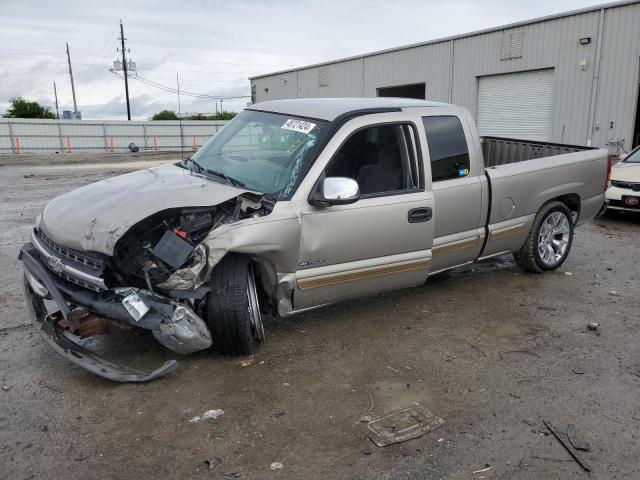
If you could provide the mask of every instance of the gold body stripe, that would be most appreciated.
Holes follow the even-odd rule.
[[[516,226],[512,227],[499,231],[495,232],[491,232],[490,237],[491,240],[495,240],[505,238],[516,235],[520,234],[523,230],[523,226]]]
[[[430,259],[421,261],[391,266],[378,267],[364,271],[343,274],[341,273],[326,277],[315,279],[301,279],[297,281],[298,287],[303,290],[322,287],[342,283],[361,280],[399,273],[414,270],[428,268],[431,263]]]
[[[439,255],[449,253],[454,251],[461,250],[469,248],[476,246],[480,244],[480,238],[476,238],[474,239],[468,240],[456,243],[442,245],[433,248],[432,253],[434,255]]]

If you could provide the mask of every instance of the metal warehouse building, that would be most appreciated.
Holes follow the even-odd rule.
[[[601,146],[623,140],[626,151],[640,142],[640,109],[637,104],[640,68],[640,1],[624,1],[560,14],[475,32],[254,77],[250,78],[253,102],[287,98],[400,96],[447,102],[467,107],[476,118],[480,134],[583,145]]]

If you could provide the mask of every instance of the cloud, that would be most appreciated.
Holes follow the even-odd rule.
[[[483,0],[408,0],[393,3],[388,0],[325,0],[321,2],[297,0],[194,0],[179,2],[168,0],[125,1],[71,0],[28,2],[21,0],[1,0],[0,5],[2,24],[0,31],[0,112],[7,108],[10,97],[21,96],[54,106],[53,81],[57,84],[61,111],[73,109],[64,43],[70,44],[78,104],[85,118],[125,118],[123,80],[108,72],[118,54],[119,19],[123,19],[130,57],[136,61],[140,75],[163,85],[175,87],[175,75],[180,72],[181,88],[192,92],[225,96],[250,95],[248,77],[288,68],[451,35],[583,7],[586,0]],[[134,118],[145,118],[164,108],[177,109],[176,95],[132,79],[131,92]],[[216,103],[203,99],[184,98],[184,111],[213,111]],[[242,109],[246,100],[224,101],[225,108]],[[597,4],[601,0],[588,0],[587,4]]]

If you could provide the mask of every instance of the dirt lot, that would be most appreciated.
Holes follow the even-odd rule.
[[[267,324],[268,340],[250,366],[242,367],[240,358],[225,358],[207,353],[179,359],[179,370],[165,378],[143,385],[109,383],[54,355],[28,322],[19,285],[22,269],[16,257],[40,209],[53,196],[78,186],[124,172],[171,160],[172,156],[75,157],[0,157],[0,269],[0,464],[0,480],[42,478],[302,478],[531,479],[580,478],[623,479],[640,478],[640,302],[638,297],[640,216],[616,215],[600,219],[577,230],[572,253],[560,271],[543,275],[525,274],[507,257],[457,270],[418,288],[344,303],[286,320],[274,320]],[[415,440],[378,449],[366,436],[366,427],[357,419],[414,401],[420,402],[446,421],[444,426]],[[172,357],[143,332],[97,347],[154,365]],[[584,455],[594,471],[587,475],[546,429],[543,418],[562,428],[572,423],[592,447]],[[208,422],[190,423],[189,418],[213,408],[224,409],[224,416]],[[600,322],[599,331],[587,331],[587,322]],[[282,462],[283,469],[270,470],[272,462]]]

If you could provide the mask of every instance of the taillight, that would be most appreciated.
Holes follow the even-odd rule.
[[[614,156],[610,155],[607,158],[607,171],[606,180],[604,186],[604,190],[606,191],[608,187],[611,176],[612,167],[613,161],[613,157]]]

